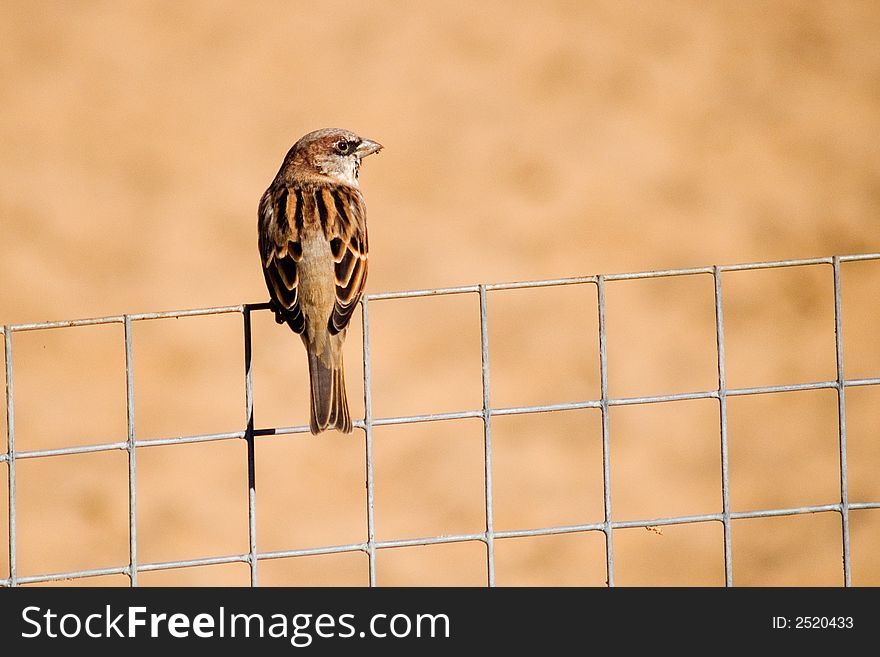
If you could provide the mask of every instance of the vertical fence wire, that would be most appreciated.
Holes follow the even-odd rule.
[[[840,270],[840,256],[834,256],[832,263],[833,273],[835,332],[837,381],[840,480],[841,502],[841,521],[843,556],[844,585],[848,587],[852,585],[851,580],[849,513],[847,470],[845,388],[842,330],[842,308]]]
[[[130,560],[128,573],[131,586],[135,588],[138,584],[137,535],[137,489],[136,466],[136,446],[133,369],[132,326],[130,316],[126,315],[123,320],[125,352],[126,379],[127,428],[128,438],[127,450],[128,456],[129,510],[129,540]]]
[[[720,432],[721,477],[723,540],[724,570],[725,586],[729,587],[733,586],[731,540],[731,527],[729,481],[728,424],[727,409],[727,394],[722,286],[720,268],[716,265],[713,269],[715,316],[715,325],[717,352],[718,389]]]
[[[372,383],[370,345],[369,301],[365,297],[362,301],[363,368],[364,390],[364,413],[366,486],[367,498],[366,510],[367,514],[367,549],[369,576],[369,587],[377,587],[376,572],[376,555],[374,517],[373,447]]]
[[[243,324],[245,378],[246,426],[245,435],[247,454],[248,491],[248,528],[249,550],[248,558],[251,587],[256,587],[258,583],[258,568],[256,528],[255,452],[254,443],[252,348],[251,319],[251,310],[247,305],[242,308]]]
[[[486,524],[487,568],[488,586],[495,587],[494,539],[492,459],[491,430],[490,378],[488,336],[487,295],[486,285],[480,285],[479,290],[481,341],[482,408],[482,415],[484,434],[485,512]]]
[[[5,370],[6,388],[7,442],[8,522],[8,556],[9,582],[11,586],[15,586],[17,581],[16,556],[17,551],[16,540],[16,459],[14,433],[14,400],[12,334],[8,327],[4,328],[4,336]]]
[[[613,536],[612,519],[610,454],[610,430],[606,328],[605,279],[601,274],[597,279],[598,331],[599,343],[601,412],[602,430],[603,490],[604,520],[603,531],[605,535],[606,549],[606,560],[607,586],[614,587]]]

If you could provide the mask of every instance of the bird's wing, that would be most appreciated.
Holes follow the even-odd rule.
[[[303,227],[304,202],[308,198],[310,210],[316,210],[333,258],[335,279],[335,297],[333,309],[328,322],[328,329],[331,334],[337,334],[347,326],[364,289],[368,265],[368,248],[365,204],[359,191],[353,188],[337,186],[303,190],[292,186],[272,186],[264,193],[259,205],[259,246],[267,287],[279,313],[295,332],[302,333],[305,327],[305,320],[299,300],[299,279],[298,264],[302,258],[301,234]]]
[[[316,199],[319,210],[323,207],[326,213],[325,234],[329,242],[334,264],[336,291],[334,307],[328,322],[328,328],[331,334],[336,334],[346,328],[361,297],[365,285],[368,267],[368,247],[366,223],[366,210],[363,198],[357,189],[342,186],[320,188],[316,193]]]
[[[303,224],[303,193],[299,189],[273,185],[262,196],[258,208],[259,246],[265,280],[276,310],[295,332],[302,333],[305,327],[305,321],[300,304],[298,290],[299,278],[297,264],[302,259],[302,248],[299,234]]]

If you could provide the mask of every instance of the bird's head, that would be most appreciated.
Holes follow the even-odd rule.
[[[343,183],[354,187],[358,187],[358,176],[361,159],[381,150],[382,145],[374,141],[361,137],[350,131],[337,128],[325,128],[307,134],[297,141],[288,153],[282,170],[302,179],[311,178],[317,181],[328,180],[335,183]]]

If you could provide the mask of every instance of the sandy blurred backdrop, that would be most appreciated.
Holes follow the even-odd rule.
[[[880,6],[872,2],[322,2],[0,2],[0,324],[264,301],[266,297],[256,247],[256,204],[290,145],[305,132],[324,126],[346,126],[387,146],[361,169],[372,243],[369,292],[880,251]],[[14,334],[16,449],[26,451],[126,439],[123,329],[109,326]],[[18,460],[18,576],[128,564],[127,455],[116,452]],[[240,316],[138,322],[134,328],[136,432],[140,439],[239,430],[245,426]],[[241,440],[138,449],[138,559],[142,564],[247,552],[246,448]],[[839,502],[837,399],[833,390],[730,398],[730,486],[733,511]],[[830,266],[723,275],[729,387],[836,379]],[[481,405],[478,299],[474,295],[374,303],[371,307],[375,417],[475,408]],[[363,432],[262,437],[256,443],[258,549],[266,551],[361,542],[366,537]],[[489,306],[493,406],[594,400],[599,394],[594,286],[490,293]],[[376,535],[380,541],[484,530],[482,424],[468,420],[375,429]],[[609,381],[612,397],[705,390],[717,387],[711,276],[607,284]],[[718,402],[699,400],[611,410],[613,513],[619,521],[721,510]],[[596,410],[493,419],[495,529],[514,529],[602,520],[601,432]],[[732,541],[735,583],[839,585],[842,581],[840,517],[828,513],[733,522]],[[723,584],[722,527],[716,522],[614,532],[617,584]],[[498,584],[602,585],[605,577],[603,535],[592,533],[496,541]],[[306,361],[299,339],[262,312],[253,317],[256,427],[299,425],[307,421]],[[476,542],[380,551],[378,584],[485,584],[485,546]],[[848,378],[880,376],[878,329],[880,262],[843,266],[845,371]],[[850,501],[880,501],[879,388],[862,386],[847,390]],[[366,584],[367,556],[356,553],[259,562],[261,584]],[[851,512],[853,583],[880,586],[880,509]],[[245,563],[141,573],[140,584],[248,584]],[[346,344],[352,416],[363,417],[359,318]],[[127,585],[122,575],[76,580],[76,584]],[[7,466],[0,467],[0,508],[6,509]],[[0,556],[0,579],[9,573],[5,549]]]

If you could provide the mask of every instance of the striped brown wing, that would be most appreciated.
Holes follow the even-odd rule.
[[[276,311],[295,332],[302,333],[305,327],[305,320],[300,306],[298,290],[299,279],[297,264],[302,258],[300,235],[303,223],[303,192],[298,189],[272,185],[262,196],[258,209],[259,248],[263,266],[263,272],[270,295],[276,307]]]
[[[319,212],[323,209],[326,219],[324,223],[325,233],[329,241],[334,264],[336,283],[336,297],[333,310],[328,323],[328,328],[331,334],[336,334],[346,328],[362,295],[366,280],[368,267],[368,245],[366,223],[366,210],[363,198],[358,190],[348,187],[341,186],[319,188],[315,193]]]

